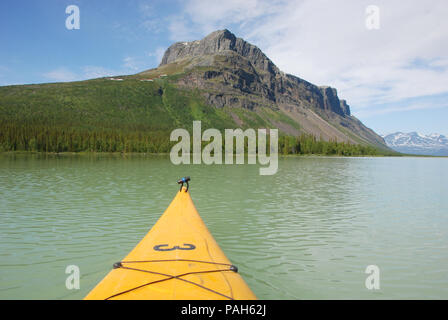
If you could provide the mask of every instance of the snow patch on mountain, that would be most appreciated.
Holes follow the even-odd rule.
[[[402,132],[396,132],[391,134],[386,135],[382,135],[387,145],[391,148],[399,152],[406,153],[414,154],[429,155],[448,156],[448,138],[443,135],[437,133],[433,133],[428,135],[421,134],[417,132],[404,133]]]

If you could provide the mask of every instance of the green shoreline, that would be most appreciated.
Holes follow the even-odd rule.
[[[50,152],[28,151],[2,151],[0,155],[40,155],[63,156],[90,156],[94,155],[125,156],[169,156],[170,153],[156,153],[134,152],[90,152],[86,151],[80,152]],[[311,154],[279,154],[278,157],[333,157],[337,158],[341,157],[346,158],[357,158],[380,157],[412,157],[435,158],[448,158],[448,156],[425,155],[407,154],[399,154],[401,153],[386,155],[377,154],[373,155],[357,155],[317,154],[309,153]]]

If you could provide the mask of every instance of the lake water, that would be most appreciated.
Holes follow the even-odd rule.
[[[113,263],[122,259],[141,239],[164,211],[178,190],[177,178],[187,175],[191,176],[190,191],[198,211],[221,247],[257,296],[265,299],[448,299],[448,158],[361,158],[287,157],[279,159],[279,172],[272,176],[259,176],[257,165],[172,165],[167,156],[74,156],[0,155],[0,299],[81,299],[109,272]],[[68,265],[78,265],[81,273],[80,290],[68,290],[65,285],[67,275],[64,271]],[[365,283],[368,276],[365,272],[367,265],[377,265],[380,271],[380,290],[367,290]]]

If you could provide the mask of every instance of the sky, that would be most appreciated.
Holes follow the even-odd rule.
[[[237,0],[187,0],[183,1],[113,0],[1,0],[0,8],[0,86],[10,85],[80,80],[106,76],[132,74],[158,66],[165,50],[174,42],[198,40],[215,30],[227,28],[236,35],[259,47],[283,71],[297,76],[317,85],[329,85],[336,88],[341,99],[346,99],[354,116],[380,134],[417,131],[424,134],[439,133],[448,136],[448,8],[445,0],[408,1],[396,0]],[[71,13],[66,13],[66,7],[76,5],[79,9],[79,29],[67,29],[66,22]]]

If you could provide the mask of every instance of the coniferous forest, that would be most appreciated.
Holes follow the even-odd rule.
[[[59,153],[64,152],[111,152],[134,153],[168,153],[176,142],[169,141],[169,135],[158,132],[133,132],[118,130],[87,130],[71,128],[19,125],[2,123],[0,134],[0,151],[23,151]],[[279,154],[309,154],[355,156],[360,155],[381,155],[380,151],[373,147],[341,142],[319,140],[314,136],[304,134],[298,137],[284,136],[279,136]]]
[[[110,152],[133,153],[168,153],[175,142],[169,142],[170,132],[176,128],[184,128],[191,132],[193,120],[201,120],[204,128],[216,128],[220,130],[239,127],[232,119],[229,110],[216,108],[205,104],[197,92],[183,92],[173,87],[169,82],[159,79],[153,82],[144,82],[134,79],[126,80],[119,83],[104,78],[80,82],[0,87],[0,152],[17,151],[44,152],[58,153],[65,152]],[[381,155],[389,152],[367,144],[352,144],[334,141],[324,141],[312,135],[289,136],[279,134],[279,154],[312,154],[352,156],[361,155]],[[232,109],[244,122],[243,128],[270,128],[270,124],[253,112],[242,109],[238,110]],[[277,115],[268,110],[271,118]],[[276,120],[289,121],[284,117]]]

